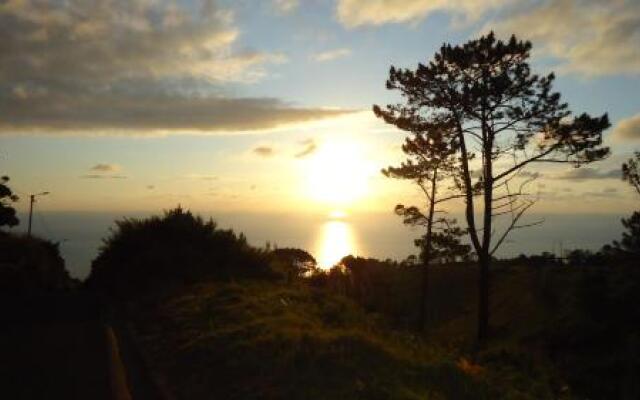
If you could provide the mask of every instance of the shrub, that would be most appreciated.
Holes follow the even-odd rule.
[[[271,276],[267,256],[264,252],[249,245],[243,234],[236,235],[232,230],[220,230],[213,220],[206,221],[179,207],[164,213],[163,217],[155,216],[145,219],[124,219],[115,222],[116,227],[104,241],[99,254],[92,264],[92,270],[88,280],[89,285],[115,295],[131,296],[135,293],[145,291],[159,285],[177,285],[209,279],[224,279]]]
[[[65,263],[61,256],[57,244],[43,239],[16,235],[0,232],[0,292],[4,294],[11,293],[33,293],[70,288],[74,283],[65,267]]]

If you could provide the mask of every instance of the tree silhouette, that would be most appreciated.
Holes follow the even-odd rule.
[[[423,267],[423,272],[419,310],[418,329],[422,330],[425,326],[429,283],[429,267],[432,261],[454,255],[449,250],[461,245],[455,236],[461,236],[461,230],[454,228],[455,220],[440,217],[436,217],[438,205],[446,201],[459,197],[459,195],[440,195],[442,191],[441,183],[455,174],[455,166],[453,158],[456,151],[455,138],[441,131],[433,129],[422,130],[422,126],[418,124],[396,124],[397,120],[385,118],[389,115],[381,111],[379,107],[374,106],[374,113],[388,122],[410,133],[402,147],[407,159],[398,167],[389,167],[381,172],[388,177],[413,181],[420,189],[426,199],[426,210],[422,211],[418,207],[399,204],[395,207],[395,213],[402,217],[405,224],[416,226],[422,226],[426,232],[421,238],[416,240],[416,244],[421,250],[420,256]]]
[[[458,181],[466,204],[465,213],[470,239],[479,261],[478,344],[482,345],[487,338],[489,323],[489,273],[492,256],[512,230],[532,225],[520,223],[522,216],[535,202],[535,198],[525,191],[526,185],[533,179],[522,174],[523,168],[532,163],[572,163],[575,167],[607,157],[609,149],[602,146],[602,132],[610,126],[607,115],[593,118],[586,114],[572,118],[567,104],[560,102],[560,94],[551,90],[555,75],[540,76],[533,74],[527,61],[530,55],[531,43],[511,37],[507,42],[497,40],[493,32],[461,45],[444,44],[428,64],[419,64],[416,70],[391,68],[386,88],[400,91],[404,103],[389,106],[377,112],[398,127],[417,126],[423,131],[438,130],[455,138],[460,172]],[[496,232],[499,217],[507,217],[501,232]],[[475,210],[478,202],[481,210]]]
[[[640,257],[640,212],[636,211],[628,219],[622,219],[622,224],[628,232],[623,232],[623,236],[620,242],[614,241],[614,247],[624,252],[629,255],[636,257]],[[634,154],[634,158],[630,158],[627,162],[622,164],[623,180],[628,182],[640,195],[640,152],[636,151]]]
[[[18,196],[14,194],[8,185],[10,179],[7,175],[0,177],[0,227],[5,226],[13,227],[19,224],[19,220],[16,215],[16,210],[10,204],[19,200]]]
[[[294,248],[278,248],[271,251],[271,255],[279,268],[286,276],[288,282],[291,282],[296,279],[309,275],[315,271],[317,267],[317,263],[314,257],[305,250]]]
[[[640,212],[636,211],[628,218],[622,220],[622,224],[627,231],[623,233],[620,242],[614,240],[614,247],[619,250],[620,250],[625,254],[634,258],[640,257]]]
[[[622,164],[623,180],[626,181],[635,188],[639,195],[640,193],[640,151],[636,151],[634,154],[634,158],[630,158],[627,162]]]

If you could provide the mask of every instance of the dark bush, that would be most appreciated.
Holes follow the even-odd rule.
[[[4,294],[11,293],[36,293],[47,291],[66,289],[72,287],[74,283],[65,267],[65,263],[61,256],[57,244],[39,238],[16,235],[0,232],[0,292]]]
[[[220,230],[213,220],[206,221],[179,207],[164,213],[163,217],[155,216],[145,219],[124,219],[115,222],[116,226],[109,237],[105,239],[98,256],[93,262],[88,284],[93,287],[107,292],[111,294],[127,296],[142,292],[159,285],[178,285],[211,279],[227,280],[236,278],[267,277],[271,275],[268,256],[264,251],[251,247],[242,233],[237,235],[231,230]]]

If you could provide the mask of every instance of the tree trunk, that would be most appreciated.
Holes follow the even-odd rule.
[[[429,200],[429,207],[427,225],[427,233],[425,238],[423,258],[423,272],[421,290],[420,305],[419,322],[418,331],[424,331],[426,326],[427,314],[427,307],[429,283],[429,270],[431,259],[432,248],[433,220],[435,214],[436,188],[438,174],[438,170],[436,167],[431,178],[431,194]]]
[[[429,286],[429,269],[430,263],[428,259],[424,263],[422,270],[421,297],[420,295],[420,309],[418,325],[418,331],[425,331],[427,319],[428,294]]]
[[[483,111],[483,137],[485,137],[485,143],[483,147],[483,193],[484,206],[483,215],[483,236],[481,251],[479,255],[478,306],[478,321],[477,344],[479,349],[484,348],[489,332],[489,307],[490,279],[489,275],[491,259],[490,250],[492,235],[493,199],[493,170],[492,166],[493,142],[493,133],[486,124]]]
[[[479,349],[483,348],[488,337],[489,323],[489,275],[490,255],[481,255],[479,259],[478,302],[478,313],[477,342]]]

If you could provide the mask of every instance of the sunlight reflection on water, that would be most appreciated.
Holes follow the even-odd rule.
[[[321,227],[316,246],[315,254],[319,267],[325,269],[329,269],[341,260],[343,257],[351,254],[355,256],[358,252],[352,227],[347,222],[333,220],[324,223]]]

